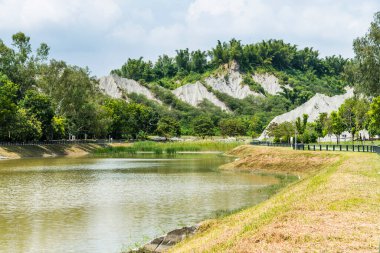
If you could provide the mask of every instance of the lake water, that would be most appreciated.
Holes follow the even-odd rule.
[[[117,253],[140,244],[171,230],[186,225],[193,225],[209,217],[213,217],[219,210],[231,210],[255,204],[267,198],[264,187],[278,183],[277,177],[246,173],[229,173],[216,171],[217,167],[233,159],[212,154],[178,155],[174,157],[147,155],[141,155],[128,158],[55,158],[8,160],[0,161],[0,252],[30,252],[47,253],[66,252]]]

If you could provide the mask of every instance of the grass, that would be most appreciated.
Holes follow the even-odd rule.
[[[190,152],[213,151],[221,151],[223,152],[228,151],[242,144],[241,142],[227,142],[209,141],[175,142],[157,142],[146,141],[142,142],[137,142],[130,146],[108,146],[100,149],[95,152],[97,154],[113,154],[122,153],[135,154],[138,152],[151,152],[157,154],[167,153],[168,154],[175,154],[178,152]]]
[[[200,231],[197,235],[175,246],[169,252],[332,252],[368,252],[377,252],[379,246],[378,236],[380,232],[379,221],[380,206],[378,204],[380,200],[380,155],[368,153],[354,153],[332,152],[328,154],[324,152],[296,151],[280,148],[269,148],[264,151],[259,147],[243,146],[233,151],[234,155],[240,155],[240,159],[233,163],[249,170],[284,171],[293,171],[298,174],[303,162],[308,162],[304,169],[302,179],[283,188],[276,194],[268,200],[257,205],[218,219],[209,220],[201,224]],[[272,164],[277,164],[281,169],[275,169]],[[278,155],[281,159],[273,161]],[[256,165],[253,160],[259,161]]]

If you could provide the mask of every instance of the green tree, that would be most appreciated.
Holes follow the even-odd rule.
[[[65,117],[55,116],[52,118],[52,123],[53,139],[57,139],[56,140],[60,139],[64,139],[66,135],[66,128],[67,123]]]
[[[179,72],[187,74],[190,69],[190,54],[188,49],[184,49],[179,50],[176,50],[177,55],[175,57],[175,61]]]
[[[191,65],[191,70],[198,73],[203,73],[205,70],[207,66],[207,53],[200,50],[196,50],[196,51],[191,52],[191,62],[190,67]]]
[[[275,123],[271,124],[268,128],[268,136],[273,137],[274,137],[275,142],[290,142],[290,137],[294,135],[294,124],[291,122],[286,121],[279,124]]]
[[[136,139],[138,135],[142,136],[148,133],[153,133],[156,128],[158,117],[157,113],[153,109],[142,104],[132,103],[128,103],[123,100],[119,99],[108,99],[105,103],[105,107],[108,111],[111,118],[110,131],[113,138],[129,138]]]
[[[325,130],[326,128],[327,121],[328,115],[327,113],[320,113],[316,121],[315,122],[315,130],[317,134],[318,139],[325,136],[327,134]]]
[[[345,128],[343,120],[339,114],[335,111],[334,111],[330,114],[331,122],[331,127],[332,133],[336,136],[337,140],[337,144],[339,144],[340,140],[340,136],[343,132]]]
[[[246,132],[246,127],[242,120],[237,118],[230,118],[228,119],[223,119],[219,122],[219,126],[221,131],[221,133],[223,136],[227,136],[236,137],[240,135],[244,135]]]
[[[127,62],[118,70],[112,70],[111,73],[119,75],[119,76],[138,81],[141,80],[148,82],[154,80],[154,74],[153,65],[150,61],[146,62],[144,61],[142,57],[138,58],[140,59],[134,59],[128,58]]]
[[[252,118],[249,124],[249,128],[250,134],[253,138],[257,137],[262,133],[265,128],[267,123],[266,120],[265,114],[261,113],[256,113]]]
[[[154,72],[156,76],[156,77],[161,78],[167,77],[169,78],[175,76],[177,70],[173,59],[166,55],[162,55],[164,56],[159,56],[159,57],[154,66]]]
[[[177,120],[171,117],[162,117],[158,122],[156,131],[158,135],[165,137],[166,139],[170,138],[174,136],[179,136],[181,135],[181,131],[180,126],[177,121]]]
[[[352,64],[348,65],[346,69],[346,74],[351,82],[353,82],[356,86],[357,90],[369,96],[380,96],[380,70],[379,72],[380,66],[380,11],[374,14],[374,19],[370,26],[368,33],[364,36],[360,38],[355,39],[353,45],[355,56]]]
[[[339,107],[338,112],[338,113],[341,118],[344,125],[344,130],[350,132],[350,133],[352,137],[352,141],[354,141],[355,133],[361,129],[357,129],[356,121],[355,108],[357,100],[358,99],[352,98],[350,98],[345,100],[343,104]]]
[[[308,119],[308,115],[307,114],[303,114],[302,121],[300,117],[297,117],[295,124],[296,124],[296,129],[298,133],[302,135],[305,132],[307,124]]]
[[[364,98],[362,98],[357,100],[354,109],[355,119],[356,129],[361,130],[366,129],[366,123],[368,120],[368,112],[370,108],[370,104],[368,100]]]
[[[24,142],[31,141],[36,141],[40,139],[42,135],[42,131],[41,124],[34,116],[35,115],[28,115],[27,111],[23,108],[19,108],[16,114],[15,120],[13,124],[12,125],[12,129],[10,132],[11,140],[14,141],[20,141]]]
[[[211,57],[211,61],[214,66],[214,67],[218,67],[223,64],[228,63],[230,59],[229,58],[228,46],[227,43],[220,43],[222,42],[218,40],[216,47],[212,49],[209,53],[209,54]]]
[[[21,106],[27,110],[28,115],[34,115],[37,120],[41,122],[42,134],[42,139],[52,139],[52,127],[51,123],[54,116],[54,112],[51,100],[51,98],[46,95],[34,90],[28,90],[25,95],[22,101],[20,101]]]
[[[17,111],[17,92],[19,87],[8,79],[5,75],[0,75],[0,140],[9,140],[9,131],[13,128],[13,124],[15,120]]]
[[[100,101],[103,98],[100,94],[97,87],[97,82],[94,77],[91,77],[88,69],[74,66],[68,66],[65,62],[52,60],[49,65],[42,69],[42,74],[38,81],[39,88],[41,88],[44,93],[51,97],[53,103],[56,107],[56,115],[66,118],[67,126],[66,132],[79,138],[83,138],[87,135],[99,136],[99,129],[107,129],[103,125],[105,121],[99,120],[99,115],[103,113]]]
[[[214,134],[214,124],[210,118],[211,117],[209,117],[205,115],[202,115],[197,117],[192,121],[194,132],[195,134],[202,137],[203,139],[207,136],[213,136]]]
[[[368,117],[368,129],[370,134],[373,135],[379,134],[380,136],[380,95],[372,100],[372,102],[370,105],[370,110],[369,110],[367,115]]]

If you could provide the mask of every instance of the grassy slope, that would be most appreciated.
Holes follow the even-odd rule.
[[[0,146],[0,157],[2,156],[6,158],[15,158],[36,157],[59,156],[74,156],[85,155],[92,152],[102,147],[96,144],[55,144],[53,145],[38,145],[16,146]]]
[[[380,222],[380,156],[375,154],[365,153],[344,153],[297,151],[293,151],[289,149],[242,146],[231,153],[236,155],[241,154],[242,158],[234,163],[239,169],[255,168],[270,171],[275,168],[274,163],[278,166],[275,171],[291,172],[295,170],[298,174],[301,168],[305,168],[301,161],[307,161],[307,170],[302,171],[303,179],[290,185],[268,200],[256,206],[221,219],[207,221],[202,224],[200,233],[173,248],[170,252],[376,252],[379,246]],[[284,159],[282,163],[280,159],[272,159],[280,155]],[[256,159],[259,165],[252,167]]]

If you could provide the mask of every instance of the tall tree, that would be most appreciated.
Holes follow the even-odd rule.
[[[219,125],[221,132],[222,135],[224,136],[228,136],[235,137],[240,135],[244,135],[246,131],[246,127],[244,123],[241,119],[235,118],[232,118],[228,119],[224,119],[220,121]]]
[[[339,114],[335,111],[333,111],[330,115],[331,121],[331,125],[332,133],[336,136],[337,142],[338,145],[340,141],[340,136],[343,132],[345,127],[343,121],[343,120]]]
[[[52,103],[51,98],[44,94],[34,90],[28,90],[25,95],[24,99],[20,103],[23,108],[27,109],[28,115],[32,115],[41,122],[42,134],[42,138],[46,140],[52,138],[52,120],[54,116],[54,112]]]
[[[10,131],[13,127],[13,124],[15,120],[17,111],[17,98],[18,86],[12,82],[5,76],[0,74],[0,140],[9,140]]]
[[[364,98],[361,98],[357,100],[354,108],[355,119],[356,129],[360,131],[361,130],[366,129],[366,123],[368,120],[368,112],[370,108],[370,104],[368,100]]]
[[[318,139],[325,136],[326,134],[326,130],[325,132],[326,126],[326,122],[328,117],[327,113],[320,113],[316,121],[315,122],[315,130],[318,136]]]
[[[207,136],[213,136],[214,134],[214,125],[212,121],[209,116],[204,115],[200,115],[194,119],[192,123],[195,134],[202,137],[203,139]]]
[[[370,110],[368,112],[368,129],[371,135],[379,134],[380,136],[380,96],[374,98],[370,106]]]
[[[159,135],[164,137],[167,139],[174,136],[179,136],[181,135],[181,131],[180,126],[177,121],[177,120],[171,117],[162,117],[158,122],[156,131]]]
[[[352,140],[353,142],[355,137],[355,133],[361,129],[357,129],[356,121],[355,108],[357,100],[358,99],[352,98],[350,98],[345,100],[343,104],[339,107],[338,112],[338,113],[341,118],[344,125],[344,130],[349,132],[351,134]]]
[[[191,70],[198,73],[203,73],[205,70],[207,66],[207,53],[200,50],[196,50],[196,51],[191,52]]]
[[[359,91],[369,96],[379,96],[380,94],[380,47],[380,11],[374,14],[374,19],[370,26],[369,31],[362,37],[355,39],[353,45],[354,50],[355,54],[354,60],[352,64],[348,65],[346,69],[346,73],[350,81],[354,83]]]
[[[190,69],[190,54],[188,49],[186,48],[187,49],[176,50],[177,55],[175,57],[175,61],[179,72],[183,73],[187,73]]]
[[[302,121],[300,117],[297,117],[295,124],[296,124],[296,128],[298,133],[302,135],[305,132],[307,124],[308,118],[309,116],[307,114],[303,114],[302,119]]]

